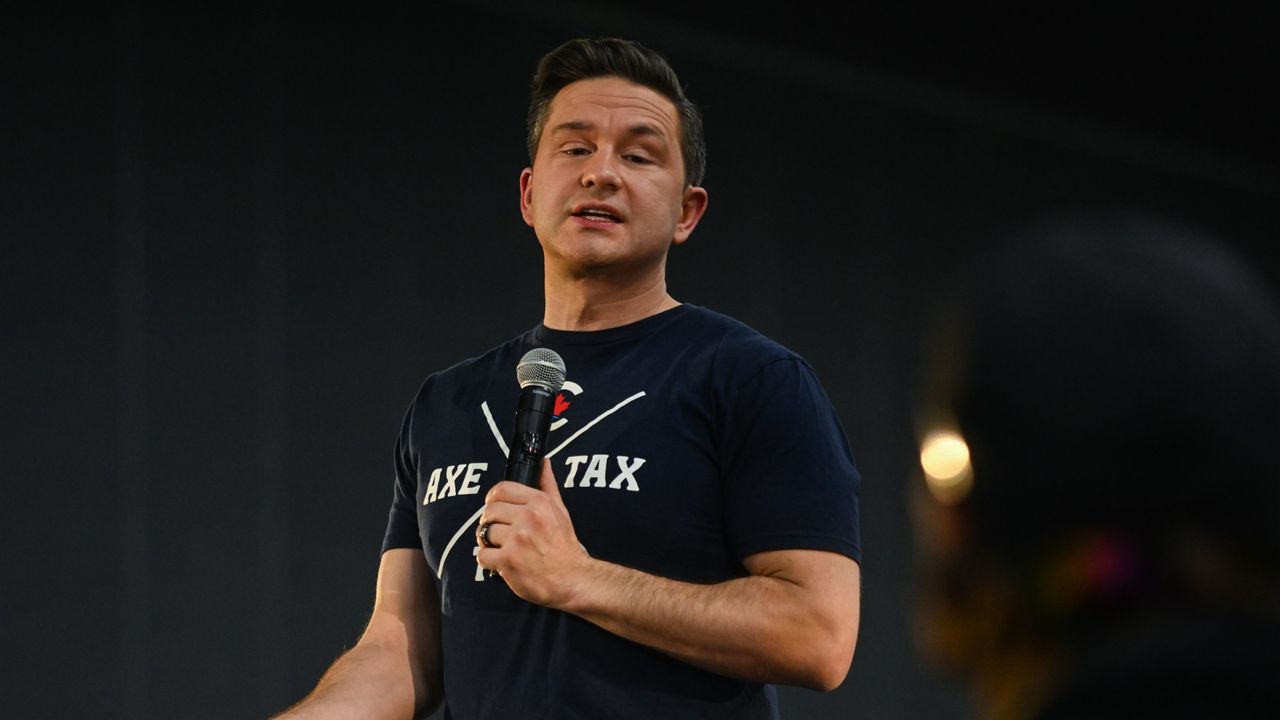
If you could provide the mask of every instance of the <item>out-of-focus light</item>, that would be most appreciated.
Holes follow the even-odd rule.
[[[938,431],[928,435],[921,444],[920,461],[930,493],[940,502],[951,504],[958,501],[967,495],[972,486],[972,471],[968,446],[959,434],[949,431]]]

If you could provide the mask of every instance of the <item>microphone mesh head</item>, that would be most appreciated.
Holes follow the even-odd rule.
[[[548,348],[535,348],[524,355],[518,364],[516,372],[519,385],[523,388],[530,384],[541,386],[553,393],[557,392],[562,388],[566,375],[566,366],[561,357],[554,351]]]

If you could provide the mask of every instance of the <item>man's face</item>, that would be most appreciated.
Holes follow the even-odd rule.
[[[673,103],[654,91],[621,78],[611,76],[577,81],[565,87],[553,99],[536,153],[535,164],[521,173],[521,211],[525,221],[533,228],[543,247],[549,270],[577,277],[600,275],[632,279],[663,268],[668,246],[686,241],[706,207],[706,192],[700,188],[685,188],[678,115]]]

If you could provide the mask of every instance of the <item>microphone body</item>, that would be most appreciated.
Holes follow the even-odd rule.
[[[535,348],[524,355],[517,367],[517,380],[522,389],[517,405],[504,479],[533,487],[538,486],[542,462],[545,456],[551,420],[554,413],[556,396],[565,382],[566,370],[562,358],[554,351],[547,348]]]
[[[547,438],[556,396],[546,388],[536,385],[528,385],[521,392],[515,415],[515,424],[511,440],[504,479],[537,488],[541,469],[541,464],[545,455]]]

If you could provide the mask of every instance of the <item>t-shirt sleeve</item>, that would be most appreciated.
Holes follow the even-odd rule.
[[[720,440],[726,499],[725,521],[731,545],[739,560],[762,551],[789,549],[818,549],[840,553],[860,562],[859,498],[860,480],[845,433],[831,403],[814,372],[803,359],[793,355],[770,360],[747,376],[733,379],[734,372],[727,372],[720,392],[722,416]]]
[[[415,401],[406,413],[395,447],[395,478],[392,503],[390,509],[388,523],[382,546],[382,552],[396,548],[412,548],[421,549],[422,545],[417,522],[416,493],[416,459],[411,450],[411,431]]]

